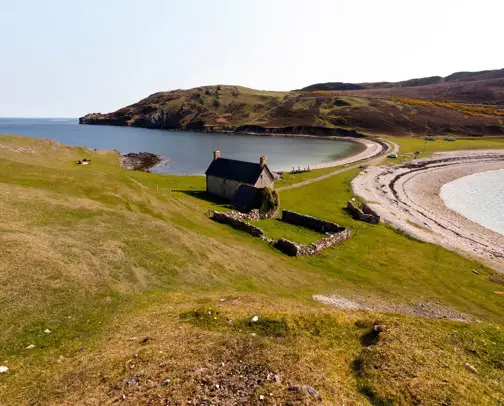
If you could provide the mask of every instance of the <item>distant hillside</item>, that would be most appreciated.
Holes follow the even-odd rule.
[[[436,76],[414,79],[398,82],[360,83],[356,84],[336,82],[314,84],[301,89],[301,91],[315,91],[319,90],[328,91],[351,91],[351,94],[372,97],[388,97],[393,96],[411,98],[417,98],[466,103],[482,103],[504,105],[504,69],[475,72],[458,72],[445,77]]]
[[[376,83],[350,84],[340,83],[313,85],[298,91],[285,92],[263,91],[237,86],[218,85],[156,93],[134,104],[108,114],[93,113],[80,118],[80,124],[131,126],[150,128],[224,132],[252,132],[356,135],[361,132],[378,134],[409,135],[447,134],[483,136],[504,134],[504,74],[504,70],[472,73],[459,72],[445,78],[433,77],[394,83]]]

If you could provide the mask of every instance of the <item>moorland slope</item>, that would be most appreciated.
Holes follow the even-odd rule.
[[[80,124],[131,126],[151,128],[225,132],[288,133],[346,135],[357,136],[361,133],[397,135],[430,135],[435,134],[479,136],[504,134],[504,70],[473,73],[457,73],[444,78],[439,77],[419,79],[395,83],[344,84],[334,83],[313,85],[298,91],[282,92],[256,90],[237,86],[205,86],[192,89],[156,93],[134,104],[108,114],[92,113],[80,118]]]

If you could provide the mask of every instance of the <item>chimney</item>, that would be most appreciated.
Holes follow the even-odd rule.
[[[215,151],[214,149],[213,156],[214,161],[220,158],[221,154],[220,150],[216,149]]]
[[[260,159],[260,164],[261,168],[264,168],[267,164],[267,156],[261,156]]]

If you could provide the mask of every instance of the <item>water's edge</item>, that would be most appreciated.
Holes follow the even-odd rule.
[[[440,196],[447,208],[488,229],[504,235],[504,169],[479,172],[459,178],[443,185],[440,192]]]

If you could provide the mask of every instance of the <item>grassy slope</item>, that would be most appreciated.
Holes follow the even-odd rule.
[[[340,210],[350,196],[349,183],[354,171],[280,194],[282,206],[339,222],[351,228],[354,238],[316,258],[290,259],[250,237],[207,220],[205,211],[219,204],[200,199],[204,178],[165,176],[120,170],[116,154],[62,146],[41,140],[0,136],[0,187],[2,194],[0,228],[0,293],[2,309],[0,347],[0,361],[11,368],[8,374],[0,375],[0,396],[8,405],[59,400],[74,404],[84,398],[92,405],[123,396],[132,404],[168,398],[186,400],[209,385],[231,385],[220,363],[243,372],[255,397],[271,391],[277,404],[296,400],[296,395],[286,390],[287,385],[306,384],[316,387],[330,403],[361,404],[383,402],[409,403],[419,399],[424,403],[483,404],[504,399],[504,331],[490,324],[473,325],[367,312],[341,312],[312,302],[311,293],[351,293],[398,302],[432,299],[495,324],[504,322],[502,298],[492,292],[503,288],[487,279],[492,272],[476,263],[435,246],[414,241],[382,225],[375,227],[355,222]],[[253,385],[254,371],[267,368],[282,376],[282,384]],[[372,322],[377,317],[390,327],[376,345],[367,346]],[[93,159],[90,167],[78,167],[72,162],[85,157]],[[197,371],[204,366],[209,381],[201,385]],[[269,233],[279,233],[276,222],[262,223]],[[127,385],[123,379],[136,375],[141,385]],[[262,322],[252,326],[246,321],[258,313]],[[463,364],[475,365],[479,374],[471,373]],[[29,343],[38,346],[33,350],[24,349]],[[171,385],[160,385],[167,378]]]

